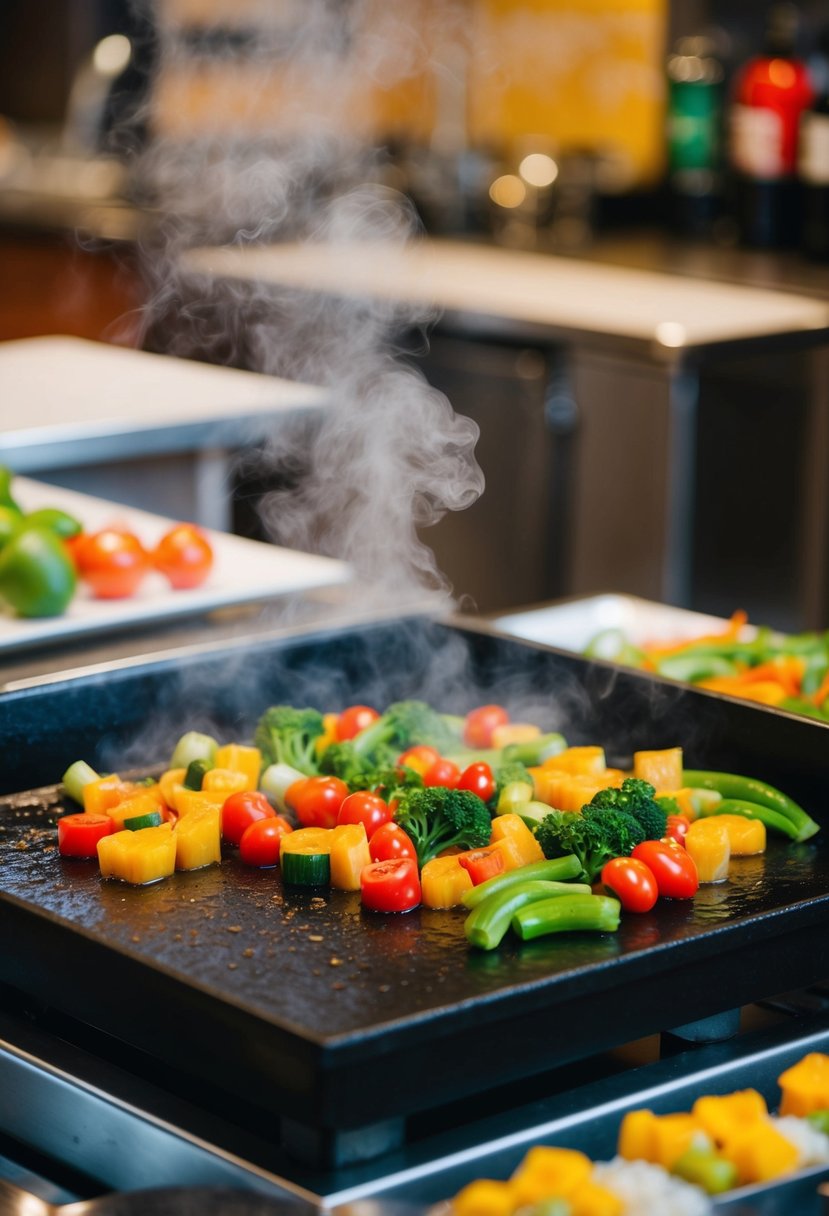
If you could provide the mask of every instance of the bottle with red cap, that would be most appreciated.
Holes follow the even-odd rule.
[[[800,14],[793,4],[774,4],[769,12],[763,53],[747,62],[736,75],[730,118],[730,162],[733,178],[735,212],[742,242],[755,247],[784,248],[798,244],[800,220],[800,196],[797,172],[799,130],[802,113],[812,104],[814,92],[806,64],[797,57],[796,50]]]

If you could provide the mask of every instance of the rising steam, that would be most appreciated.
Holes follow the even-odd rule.
[[[152,299],[145,316],[147,345],[168,352],[241,366],[326,387],[330,404],[316,424],[276,429],[266,449],[245,456],[245,472],[266,480],[270,470],[279,474],[261,506],[268,537],[282,544],[342,558],[382,597],[449,590],[418,530],[472,503],[483,490],[483,477],[474,457],[478,425],[455,414],[446,397],[431,388],[396,346],[401,332],[421,343],[435,313],[366,299],[335,299],[194,275],[185,269],[187,252],[198,246],[248,246],[296,240],[337,248],[359,244],[361,258],[377,257],[393,274],[394,253],[422,236],[418,218],[406,197],[389,184],[389,170],[367,115],[372,94],[416,77],[432,43],[459,35],[459,9],[455,3],[440,4],[416,33],[409,4],[374,0],[231,3],[219,7],[238,35],[202,28],[186,47],[181,18],[190,6],[182,0],[158,9],[156,66],[148,103],[149,142],[135,162],[135,177],[157,217],[143,250]]]

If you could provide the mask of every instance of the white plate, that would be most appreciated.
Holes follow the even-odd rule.
[[[616,594],[603,594],[581,599],[566,601],[493,618],[492,622],[503,633],[579,653],[604,629],[618,629],[634,645],[655,642],[665,643],[688,640],[706,633],[722,631],[728,623],[725,619],[629,596]],[[755,627],[745,625],[740,636],[748,639],[756,633]]]
[[[350,576],[349,566],[342,562],[210,530],[205,530],[214,552],[214,564],[208,580],[198,588],[174,591],[160,574],[150,573],[134,596],[127,599],[95,600],[82,583],[65,613],[57,618],[25,619],[0,614],[0,651],[35,645],[39,642],[116,629],[135,624],[145,625],[179,616],[198,614],[218,608],[344,583]],[[45,506],[58,507],[76,516],[89,533],[111,524],[124,525],[135,533],[149,548],[177,521],[101,499],[21,477],[14,477],[13,493],[23,510],[30,511]]]

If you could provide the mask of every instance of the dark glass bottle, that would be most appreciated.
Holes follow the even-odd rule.
[[[829,28],[823,31],[819,40],[820,69],[814,73],[817,95],[813,105],[801,116],[798,164],[802,193],[801,249],[809,258],[822,261],[829,261]]]
[[[800,118],[814,99],[807,66],[795,55],[799,15],[794,5],[780,4],[770,10],[763,53],[745,64],[736,77],[730,114],[729,159],[732,174],[735,216],[743,243],[762,248],[787,248],[798,244],[800,224],[800,195],[797,171]]]
[[[668,94],[667,119],[668,176],[673,225],[688,235],[709,234],[716,217],[721,197],[721,135],[724,69],[716,55],[714,41],[706,36],[680,38],[667,62]]]

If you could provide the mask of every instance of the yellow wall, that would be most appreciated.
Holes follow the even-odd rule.
[[[509,151],[527,136],[541,137],[560,151],[588,149],[608,153],[621,172],[620,185],[646,183],[657,176],[662,166],[666,0],[366,0],[364,26],[351,31],[347,52],[324,47],[316,61],[306,40],[300,62],[194,64],[180,60],[169,63],[156,89],[156,120],[160,131],[185,137],[189,131],[319,130],[382,138],[392,134],[423,142],[431,137],[440,96],[458,106],[458,82],[467,77],[467,141]],[[180,18],[187,7],[184,0],[168,0],[169,11]],[[224,3],[232,21],[233,0],[211,0],[211,14]],[[190,10],[198,10],[204,0],[187,0]],[[294,8],[299,24],[304,20],[300,4]]]

